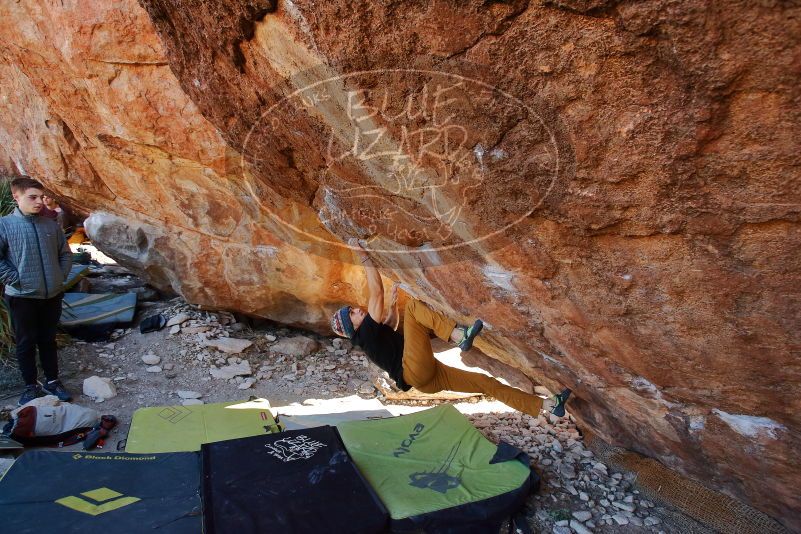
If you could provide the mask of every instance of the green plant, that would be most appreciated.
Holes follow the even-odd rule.
[[[0,177],[0,216],[4,216],[13,212],[16,207],[16,202],[14,201],[10,185],[10,180],[6,177]]]
[[[11,358],[15,344],[11,324],[10,315],[4,299],[0,299],[0,359],[3,363],[12,362],[14,358]]]
[[[14,341],[10,315],[6,305],[5,301],[2,297],[4,293],[4,286],[0,291],[0,362],[6,364],[13,364],[13,358],[11,358],[14,346]],[[5,176],[0,179],[0,216],[4,216],[12,212],[16,206],[12,193],[10,185],[10,180]]]
[[[570,520],[572,516],[569,510],[565,509],[550,510],[550,515],[554,522],[555,521]]]

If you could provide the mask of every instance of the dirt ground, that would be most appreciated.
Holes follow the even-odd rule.
[[[373,385],[380,371],[369,363],[363,353],[349,346],[349,342],[288,328],[266,321],[255,321],[225,313],[201,311],[178,298],[163,301],[140,280],[114,265],[94,268],[89,280],[93,292],[137,290],[141,297],[154,300],[140,302],[133,324],[114,332],[110,340],[91,343],[65,337],[60,352],[61,379],[74,396],[74,402],[117,417],[120,423],[103,450],[123,450],[132,417],[137,408],[196,402],[208,403],[246,399],[252,396],[268,399],[273,406],[284,406],[316,399],[334,399],[354,395],[382,400],[393,414],[434,405],[439,401],[409,401],[393,407]],[[710,531],[675,509],[645,500],[637,491],[632,473],[618,472],[594,460],[592,452],[582,446],[581,430],[570,417],[558,420],[544,415],[536,418],[516,412],[491,399],[475,398],[457,405],[492,442],[503,438],[529,453],[543,480],[540,491],[530,497],[526,515],[534,532],[565,534],[572,532],[642,532],[663,533],[708,532]],[[84,380],[92,376],[111,378],[117,394],[105,400],[82,394]],[[137,327],[139,320],[157,313],[185,320],[179,325],[142,335]],[[5,381],[0,382],[0,405],[5,405],[4,414],[14,408],[22,387],[13,383],[13,370],[5,370]],[[227,354],[207,345],[206,341],[227,338],[249,340],[253,344],[240,354]],[[240,368],[247,361],[251,373],[229,378],[216,377],[235,367]],[[200,398],[188,401],[178,395],[179,390],[185,396]]]

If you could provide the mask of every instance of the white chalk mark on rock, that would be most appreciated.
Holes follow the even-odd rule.
[[[498,266],[490,265],[486,265],[482,270],[486,279],[496,287],[515,293],[517,292],[517,288],[513,285],[514,274],[509,272]]]
[[[762,435],[770,437],[772,439],[778,439],[776,431],[781,430],[786,430],[786,427],[766,417],[752,416],[740,414],[730,414],[718,409],[711,410],[716,415],[735,431],[747,437],[756,438]]]

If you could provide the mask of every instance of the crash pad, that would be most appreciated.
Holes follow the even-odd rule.
[[[68,327],[122,323],[130,323],[133,319],[136,307],[137,297],[135,293],[127,293],[117,294],[113,293],[93,294],[74,292],[76,293],[64,293],[62,312],[60,322],[62,326]]]
[[[0,435],[0,450],[5,452],[24,449],[24,445],[14,440],[7,436]]]
[[[430,409],[389,419],[338,423],[338,428],[349,454],[389,511],[393,531],[412,531],[420,529],[435,531],[451,528],[451,532],[497,532],[503,520],[519,511],[537,481],[523,453],[506,444],[501,448],[488,440],[461,414],[449,403]]]
[[[126,452],[137,453],[152,453],[190,451],[200,451],[201,444],[223,440],[268,434],[281,431],[271,413],[269,402],[261,398],[243,402],[232,402],[185,406],[167,406],[143,408],[137,410],[134,414],[126,445]]]
[[[217,442],[202,445],[202,457],[204,534],[236,533],[240,534],[279,533],[361,533],[366,534],[384,532],[387,525],[387,511],[362,477],[345,450],[336,428],[325,426],[269,435]]]
[[[16,461],[0,481],[0,514],[2,518],[2,531],[17,534],[85,534],[95,532],[168,532],[172,534],[196,534],[201,531],[200,468],[198,453],[161,454],[144,456],[121,453],[58,452],[34,450],[25,453]]]
[[[73,265],[64,283],[64,291],[67,291],[76,285],[81,279],[87,275],[89,271],[89,267],[86,265]]]

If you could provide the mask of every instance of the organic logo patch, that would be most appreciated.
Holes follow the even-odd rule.
[[[284,462],[288,462],[301,459],[309,459],[321,448],[327,445],[312,439],[305,435],[299,435],[297,436],[280,439],[271,444],[266,444],[265,446],[270,454]]]
[[[417,423],[409,434],[407,438],[405,438],[393,452],[393,456],[397,458],[404,454],[409,453],[412,445],[415,441],[421,434],[425,427],[422,423]]]
[[[243,177],[243,188],[261,212],[283,227],[278,233],[294,244],[303,243],[304,251],[344,261],[354,257],[355,245],[343,245],[342,235],[366,239],[370,250],[384,258],[412,255],[412,260],[395,260],[397,265],[424,267],[465,259],[466,250],[489,252],[507,244],[515,226],[524,224],[544,208],[551,210],[560,202],[575,171],[575,155],[568,129],[548,101],[527,95],[524,100],[494,84],[497,76],[486,66],[450,60],[445,70],[436,61],[409,68],[376,69],[342,73],[328,63],[294,73],[271,91],[284,97],[266,106],[261,116],[242,120],[252,125],[238,152],[240,168],[228,171]],[[318,225],[301,222],[294,210],[277,208],[264,200],[263,178],[277,171],[308,176],[315,187],[312,192],[300,184],[294,192],[301,198],[312,198]],[[289,139],[302,135],[304,149]],[[492,224],[475,224],[491,216]]]
[[[74,496],[69,496],[56,500],[55,502],[76,511],[90,515],[95,516],[127,506],[141,500],[136,497],[127,497],[115,491],[105,487],[81,493],[86,499]]]
[[[448,471],[456,455],[461,442],[458,442],[451,450],[447,457],[437,469],[430,471],[416,472],[409,475],[411,486],[423,489],[427,488],[438,492],[444,494],[449,490],[458,487],[461,483],[460,477],[449,475]]]
[[[159,417],[169,422],[174,424],[178,423],[186,417],[193,413],[188,408],[180,406],[172,406],[163,408],[158,414]]]

